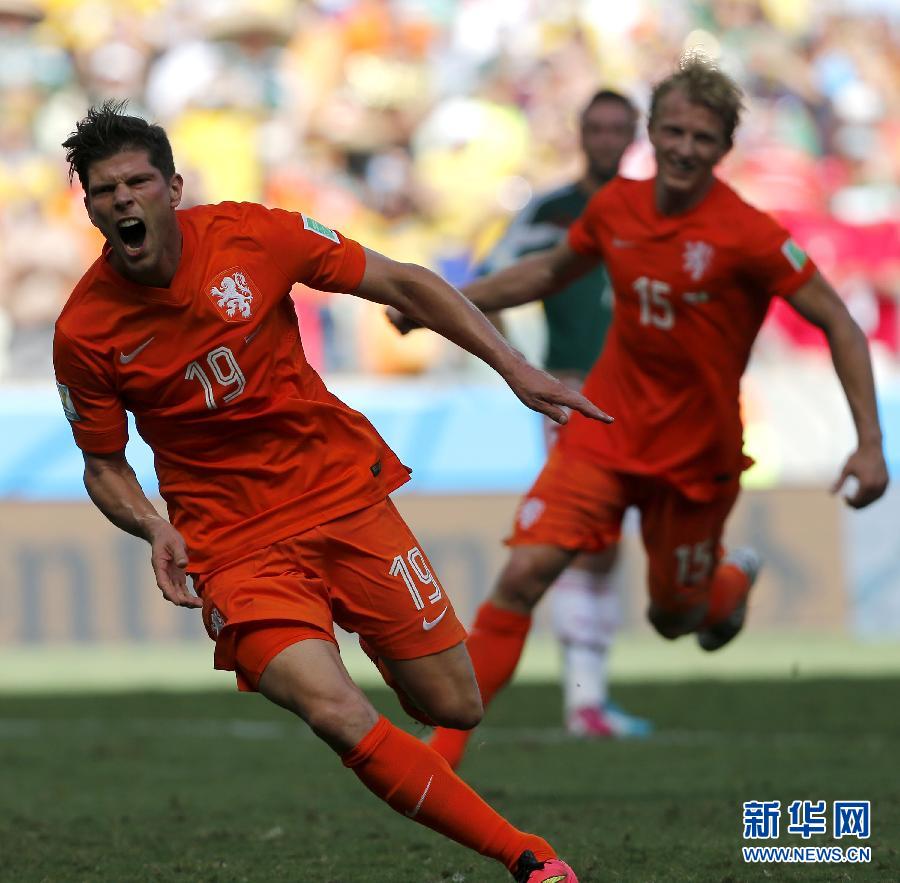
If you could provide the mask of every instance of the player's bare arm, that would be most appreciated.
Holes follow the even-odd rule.
[[[158,513],[141,489],[134,472],[122,452],[105,455],[83,453],[85,462],[84,483],[90,498],[107,519],[122,530],[147,541],[151,547],[151,561],[158,587],[166,599],[177,606],[200,607],[203,603],[187,588],[185,571],[188,561],[185,543],[180,533]]]
[[[882,435],[878,417],[874,381],[867,340],[862,330],[850,315],[842,299],[818,272],[787,301],[799,314],[822,330],[827,338],[836,372],[848,401],[858,436],[858,447],[848,459],[832,489],[836,494],[850,477],[855,478],[858,486],[844,498],[853,508],[861,508],[877,500],[886,491],[888,475],[882,447]]]
[[[575,280],[595,269],[600,263],[600,256],[579,254],[570,247],[567,240],[564,239],[552,248],[529,255],[500,271],[477,279],[463,289],[463,293],[484,312],[492,312],[548,298],[558,293]]]
[[[599,256],[577,254],[564,239],[553,248],[529,255],[498,272],[480,278],[470,283],[462,289],[463,294],[484,313],[492,313],[505,309],[548,298],[562,291],[568,284],[595,269],[600,262]],[[402,334],[422,326],[415,316],[388,309],[388,318]]]
[[[570,389],[550,375],[529,364],[520,353],[511,347],[479,310],[456,289],[432,272],[418,265],[397,262],[367,248],[364,278],[354,293],[360,297],[390,307],[411,318],[421,326],[430,328],[483,360],[500,374],[520,400],[530,408],[544,414],[559,423],[566,423],[569,418],[564,408],[571,408],[590,418],[609,423],[612,419],[579,393]]]

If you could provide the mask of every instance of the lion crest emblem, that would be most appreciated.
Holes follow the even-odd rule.
[[[208,289],[210,297],[226,321],[231,322],[241,322],[251,319],[255,298],[255,289],[245,272],[238,268],[231,268],[222,273],[213,280]]]

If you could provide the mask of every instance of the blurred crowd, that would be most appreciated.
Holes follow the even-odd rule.
[[[892,0],[632,0],[624,4],[589,0],[0,0],[0,380],[47,379],[53,323],[74,282],[97,255],[101,242],[85,218],[78,181],[69,187],[61,143],[90,104],[108,98],[128,98],[130,109],[167,127],[186,186],[186,203],[247,199],[303,211],[390,256],[423,263],[459,284],[534,191],[560,184],[580,172],[576,118],[582,103],[600,86],[618,88],[646,109],[651,84],[670,72],[685,49],[700,48],[736,77],[748,94],[748,112],[722,174],[753,202],[780,215],[833,279],[877,345],[896,355],[900,291],[900,13]],[[396,339],[373,306],[352,298],[299,291],[295,297],[309,359],[327,372],[413,372],[459,368],[457,357],[431,334]],[[771,352],[818,344],[782,310],[765,344]],[[651,152],[644,138],[627,157],[625,172],[638,177],[652,174]]]

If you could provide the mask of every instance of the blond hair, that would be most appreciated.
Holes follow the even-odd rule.
[[[720,70],[703,54],[695,52],[682,55],[678,70],[657,84],[652,91],[648,125],[652,128],[661,100],[674,89],[680,89],[690,102],[706,107],[722,121],[726,140],[730,147],[744,107],[742,91],[732,78]]]

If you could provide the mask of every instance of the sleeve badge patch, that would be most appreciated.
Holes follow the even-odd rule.
[[[72,400],[69,389],[66,385],[57,382],[57,388],[66,418],[71,422],[78,422],[82,419],[76,409]]]
[[[336,232],[317,221],[301,213],[304,229],[317,234],[338,244],[340,244],[339,238]]]
[[[807,262],[808,259],[806,254],[797,244],[794,240],[790,238],[784,242],[781,248],[782,252],[795,271],[800,272]]]

